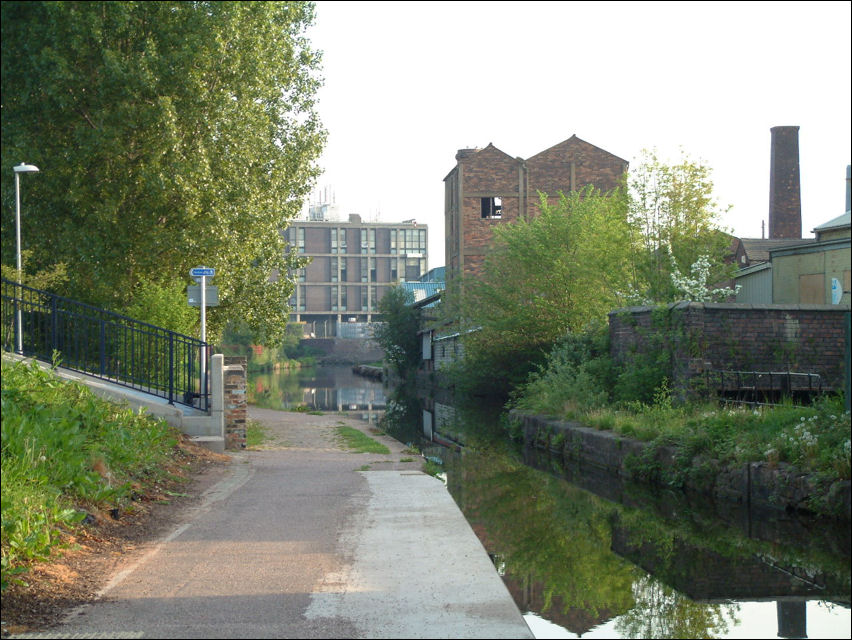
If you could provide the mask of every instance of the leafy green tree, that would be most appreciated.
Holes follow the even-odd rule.
[[[215,336],[228,319],[243,318],[263,342],[275,342],[283,334],[292,282],[280,276],[299,263],[296,256],[287,252],[280,232],[298,211],[318,172],[316,162],[326,137],[314,108],[320,58],[304,35],[315,14],[311,2],[2,2],[2,156],[8,163],[31,162],[42,170],[26,182],[22,228],[24,245],[33,252],[24,269],[28,272],[44,271],[61,262],[67,265],[68,283],[56,292],[118,311],[128,306],[140,287],[189,285],[188,269],[198,265],[215,266],[221,305],[209,311],[209,335]],[[3,211],[14,210],[13,176],[11,171],[1,171]],[[3,215],[3,257],[12,256],[12,218]]]
[[[187,297],[183,287],[178,281],[162,285],[145,280],[141,280],[135,291],[134,299],[122,310],[123,314],[136,319],[186,335],[192,335],[199,318],[199,309],[187,306]]]
[[[454,375],[457,382],[478,393],[489,391],[503,396],[545,358],[555,342],[570,332],[579,331],[593,320],[605,318],[607,313],[621,303],[620,292],[630,288],[633,275],[631,269],[631,230],[627,220],[627,202],[623,189],[606,194],[591,188],[561,195],[555,205],[541,195],[541,215],[495,227],[495,244],[487,256],[481,276],[461,281],[461,290],[448,294],[454,298],[447,307],[459,314],[464,334],[465,361]]]
[[[635,252],[632,261],[635,266],[634,291],[641,302],[671,302],[683,296],[671,279],[672,272],[687,274],[703,255],[707,261],[707,277],[709,283],[721,282],[730,278],[734,266],[726,263],[730,248],[731,237],[721,231],[719,224],[721,216],[729,208],[721,208],[714,199],[710,168],[683,155],[677,164],[667,164],[659,160],[653,151],[644,150],[637,165],[631,168],[629,182],[629,212],[635,235],[633,245]]]
[[[373,338],[385,350],[385,358],[396,370],[401,377],[406,378],[416,369],[420,361],[420,341],[418,335],[420,316],[419,311],[412,306],[414,299],[411,292],[400,286],[396,286],[389,289],[379,302],[378,309],[384,321],[375,327]]]

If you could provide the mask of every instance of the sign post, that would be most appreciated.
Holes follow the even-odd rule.
[[[207,392],[206,363],[207,354],[206,341],[206,278],[215,276],[215,269],[206,267],[197,267],[190,270],[190,275],[198,281],[200,277],[200,292],[201,296],[200,311],[200,321],[201,341],[206,344],[201,348],[204,350],[201,356],[201,394],[205,396]]]

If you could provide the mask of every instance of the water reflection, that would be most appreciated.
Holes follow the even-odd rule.
[[[514,450],[503,441],[486,444],[480,438],[495,424],[474,424],[483,418],[428,402],[429,410],[424,409],[423,432],[455,439],[473,437],[477,444],[462,451],[431,445],[424,452],[443,459],[450,491],[491,556],[520,609],[529,614],[530,625],[537,637],[692,638],[775,637],[850,637],[850,532],[848,523],[804,518],[781,512],[762,513],[729,504],[717,505],[698,497],[623,482],[593,468],[584,468],[536,450]]]
[[[359,418],[374,424],[381,418],[386,408],[386,400],[384,388],[380,382],[354,374],[349,366],[340,365],[271,372],[250,373],[247,391],[247,402],[258,407],[280,410],[296,410],[336,412]]]
[[[499,419],[499,407],[456,407],[444,396],[418,397],[412,389],[385,390],[380,383],[354,375],[348,367],[324,367],[296,373],[262,374],[250,377],[249,403],[269,408],[341,411],[376,423],[402,442],[422,442],[424,455],[443,464],[448,489],[485,547],[536,637],[669,638],[737,638],[850,637],[850,525],[804,518],[781,512],[759,512],[728,503],[715,504],[698,497],[626,483],[594,468],[585,468],[538,450],[514,448],[505,437],[493,438]]]

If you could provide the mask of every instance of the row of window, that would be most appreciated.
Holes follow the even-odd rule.
[[[373,258],[340,258],[333,256],[328,258],[314,258],[315,261],[328,260],[328,275],[327,282],[350,282],[349,275],[349,268],[352,261],[357,260],[360,278],[360,282],[386,282],[411,281],[419,279],[426,271],[426,258]],[[301,268],[296,271],[296,281],[301,282],[307,282],[307,268]],[[381,265],[381,278],[380,280],[377,265]],[[324,267],[321,271],[325,271]]]
[[[376,311],[380,300],[379,295],[383,296],[388,288],[373,286],[365,287],[331,286],[320,292],[315,292],[312,296],[312,303],[308,309],[306,290],[305,285],[298,285],[290,299],[289,304],[291,308],[297,309],[301,312],[310,311],[358,311]]]
[[[312,232],[317,232],[320,237],[314,237],[311,251],[306,251],[306,227],[297,227],[288,229],[285,233],[285,238],[289,244],[296,246],[298,253],[324,253],[339,254],[346,253],[403,255],[416,253],[425,254],[426,250],[427,236],[426,229],[413,228],[409,229],[382,229],[382,242],[377,245],[377,229],[373,228],[358,229],[359,245],[357,249],[350,251],[347,242],[347,229],[333,227],[328,229],[311,229]]]

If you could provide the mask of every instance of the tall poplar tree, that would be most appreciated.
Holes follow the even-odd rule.
[[[14,254],[14,163],[35,163],[42,172],[26,176],[22,222],[23,246],[32,252],[24,271],[31,273],[64,262],[69,278],[63,294],[119,311],[130,306],[137,291],[155,287],[180,288],[189,283],[188,269],[200,265],[215,267],[221,305],[209,315],[212,333],[229,318],[242,318],[268,343],[282,336],[292,284],[283,276],[298,259],[287,252],[280,232],[298,212],[318,172],[316,164],[326,137],[314,107],[320,58],[304,34],[315,14],[310,2],[2,2],[2,200],[3,262],[9,262]]]

